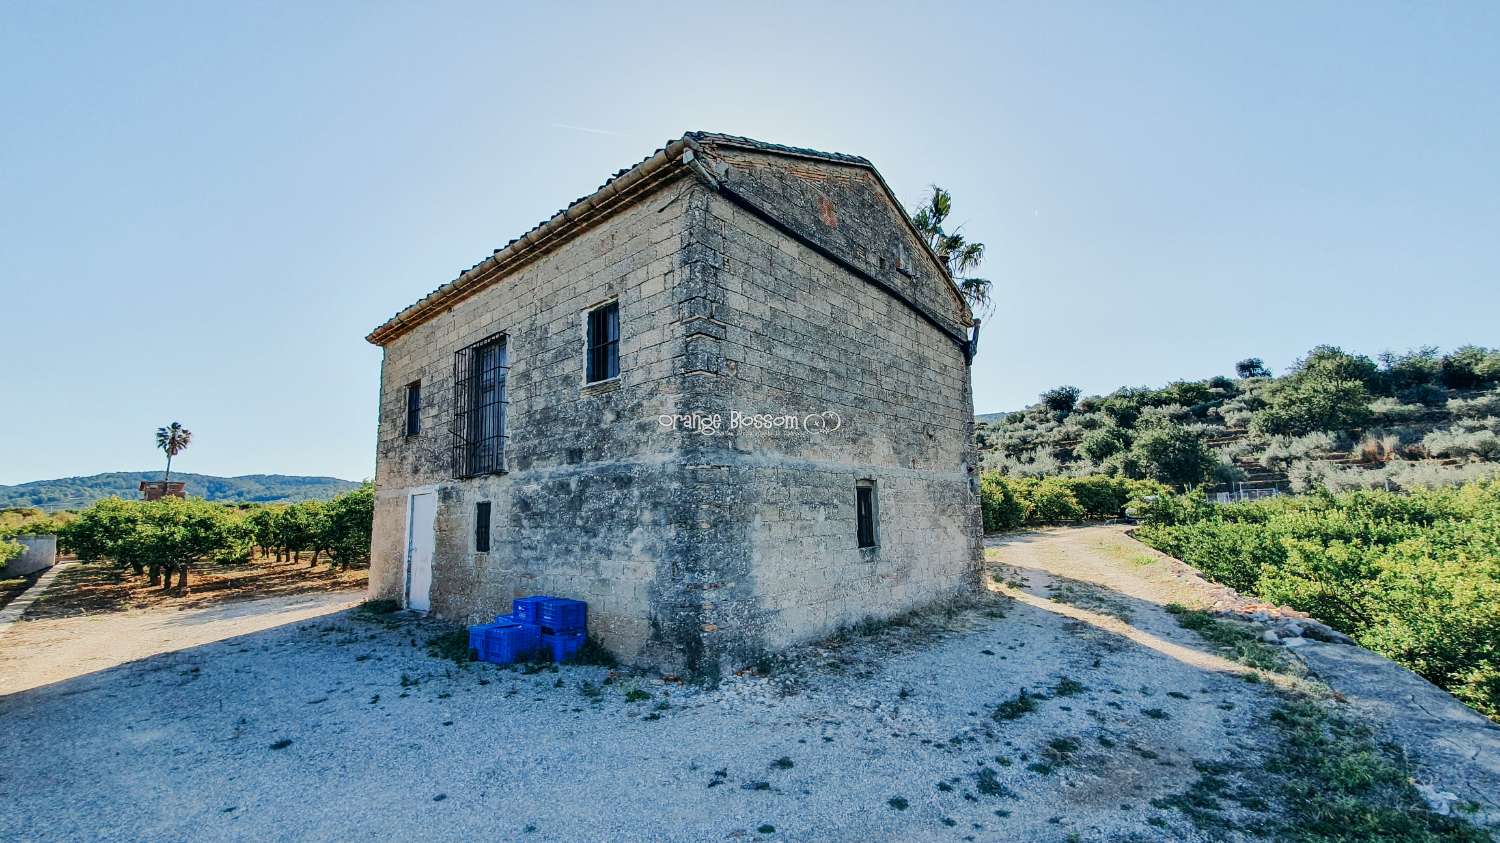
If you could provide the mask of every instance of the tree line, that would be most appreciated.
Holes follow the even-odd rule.
[[[192,498],[167,497],[152,502],[109,498],[97,502],[57,529],[61,548],[87,563],[111,562],[166,590],[186,591],[190,569],[208,563],[250,562],[254,555],[283,562],[305,552],[312,552],[311,567],[325,557],[331,566],[345,569],[368,564],[374,496],[373,486],[369,484],[328,500],[272,505],[220,504]]]

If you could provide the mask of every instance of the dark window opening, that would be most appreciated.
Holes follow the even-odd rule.
[[[875,488],[873,482],[862,481],[856,485],[856,507],[858,547],[863,548],[875,547],[877,545]]]
[[[618,302],[612,302],[589,312],[587,318],[587,365],[586,382],[592,383],[609,379],[619,375],[618,347],[619,333],[619,317]]]
[[[420,433],[421,386],[419,381],[414,381],[406,386],[406,409],[405,436],[413,436]]]
[[[477,552],[488,552],[490,548],[490,526],[491,506],[490,502],[478,502],[476,506],[475,529],[475,548]]]
[[[504,448],[506,436],[506,381],[508,370],[507,344],[504,337],[492,337],[460,350],[455,356],[455,406],[453,451],[454,473],[458,478],[505,471]]]

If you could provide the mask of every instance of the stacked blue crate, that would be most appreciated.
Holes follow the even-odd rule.
[[[538,627],[528,624],[502,622],[490,625],[485,634],[483,660],[499,664],[510,664],[531,659],[538,649],[540,632]]]
[[[583,645],[586,639],[587,607],[585,602],[561,598],[554,598],[541,603],[540,616],[541,629],[540,644],[543,652],[551,655],[553,661],[560,662],[576,653]]]
[[[555,633],[541,632],[540,637],[540,647],[543,654],[548,656],[555,662],[562,662],[577,652],[584,645],[587,635],[581,631],[577,632],[559,632]]]
[[[555,662],[563,661],[578,651],[586,641],[587,617],[587,604],[583,601],[540,595],[514,599],[511,614],[497,616],[493,623],[469,626],[469,646],[471,658],[501,664],[510,664],[540,655],[549,657]]]
[[[541,625],[541,613],[543,605],[550,601],[557,599],[546,595],[535,595],[528,597],[514,599],[512,605],[512,619],[517,622]]]
[[[486,624],[468,626],[468,643],[469,659],[474,660],[483,660],[485,649],[484,645],[485,635],[491,625]]]
[[[586,631],[587,613],[587,604],[582,601],[560,598],[551,598],[541,604],[538,624],[546,631],[555,633],[566,632],[582,632]]]

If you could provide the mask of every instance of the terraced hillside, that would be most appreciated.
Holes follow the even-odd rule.
[[[1044,393],[1040,402],[1021,411],[977,420],[976,433],[986,469],[1023,477],[1104,473],[1157,479],[1181,486],[1206,483],[1218,491],[1431,487],[1500,474],[1500,352],[1471,345],[1443,355],[1432,348],[1371,358],[1320,345],[1281,377],[1271,377],[1258,360],[1241,361],[1238,376],[1174,382],[1158,389],[1126,387],[1104,396],[1081,397],[1075,388],[1061,387]]]

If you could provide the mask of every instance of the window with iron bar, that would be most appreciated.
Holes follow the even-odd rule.
[[[508,351],[504,335],[495,335],[456,352],[454,377],[455,409],[453,428],[453,469],[455,477],[468,477],[505,471],[504,450],[506,430]]]
[[[618,346],[619,336],[619,317],[618,302],[614,301],[589,311],[587,318],[587,362],[586,383],[592,383],[619,376]]]
[[[878,545],[877,524],[877,505],[874,481],[859,481],[856,485],[857,540],[859,548],[870,548]]]
[[[406,386],[406,413],[405,436],[414,436],[420,433],[421,386],[420,381],[413,381]]]
[[[475,524],[475,551],[480,552],[488,552],[490,548],[491,518],[491,503],[486,501],[476,503]]]

